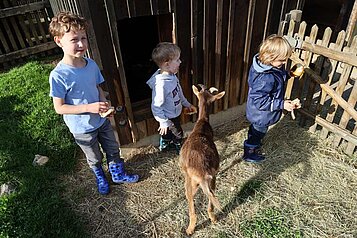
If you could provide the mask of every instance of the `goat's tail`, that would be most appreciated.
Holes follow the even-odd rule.
[[[220,211],[222,211],[222,208],[220,204],[211,187],[210,186],[212,178],[212,176],[210,175],[206,175],[204,179],[201,181],[200,185],[203,191],[208,197],[212,203],[214,207]]]

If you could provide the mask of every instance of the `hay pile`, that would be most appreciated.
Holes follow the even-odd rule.
[[[193,237],[247,237],[247,227],[264,218],[265,211],[277,211],[292,234],[297,232],[306,237],[357,237],[357,172],[354,167],[344,162],[347,156],[331,148],[327,141],[322,141],[316,136],[299,127],[296,122],[284,117],[277,125],[270,129],[265,139],[263,148],[267,157],[267,161],[259,165],[249,164],[241,161],[243,150],[243,142],[246,137],[248,123],[243,119],[215,128],[216,144],[221,156],[221,166],[217,181],[217,195],[223,207],[223,211],[218,214],[219,223],[213,224],[209,222],[206,211],[207,200],[200,190],[196,195],[196,211],[198,216],[196,231]],[[128,170],[140,174],[141,178],[140,183],[127,185],[111,185],[111,193],[107,196],[100,196],[96,190],[94,179],[83,159],[76,173],[64,179],[68,188],[66,197],[87,223],[93,237],[185,237],[185,230],[188,223],[188,209],[184,193],[183,177],[178,166],[178,156],[172,153],[159,153],[156,147],[149,146],[134,150],[126,160]]]

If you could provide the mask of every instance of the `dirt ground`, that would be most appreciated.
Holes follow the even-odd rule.
[[[200,190],[195,197],[197,217],[196,233],[191,237],[245,237],[242,226],[248,223],[261,212],[269,208],[279,209],[287,220],[291,230],[300,232],[305,237],[357,237],[357,170],[350,162],[351,158],[332,148],[326,140],[320,140],[318,135],[309,133],[307,129],[299,127],[297,122],[286,116],[276,125],[269,130],[263,146],[267,159],[264,163],[257,165],[242,162],[243,144],[249,124],[243,117],[215,127],[215,141],[221,157],[220,171],[217,178],[217,196],[224,209],[218,213],[218,223],[211,225],[206,212],[207,199]],[[128,172],[138,173],[142,179],[136,184],[111,185],[111,193],[107,196],[101,196],[97,193],[94,178],[82,158],[75,173],[65,178],[68,190],[65,196],[87,223],[92,237],[185,237],[185,230],[188,224],[188,208],[184,193],[184,180],[178,165],[178,155],[168,152],[160,153],[155,146],[151,145],[131,150],[125,159]]]

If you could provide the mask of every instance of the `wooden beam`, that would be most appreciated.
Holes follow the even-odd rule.
[[[333,124],[322,118],[321,117],[312,115],[311,113],[306,110],[302,108],[297,110],[298,112],[303,114],[315,120],[317,124],[321,125],[329,131],[330,131],[338,135],[342,138],[354,144],[355,145],[357,145],[357,136],[352,134],[351,132],[345,129],[341,128],[334,124]]]
[[[31,55],[49,50],[57,47],[56,43],[52,41],[50,42],[42,43],[42,44],[34,46],[24,49],[19,50],[12,52],[7,53],[0,55],[0,63],[11,61],[11,60],[21,58],[26,56]]]
[[[17,15],[21,15],[25,13],[31,12],[43,9],[43,8],[50,7],[50,6],[48,1],[42,1],[40,2],[33,3],[29,3],[19,6],[11,7],[3,9],[1,9],[0,14],[0,18],[4,18]]]
[[[318,74],[311,69],[305,66],[305,74],[308,74],[315,82],[319,83],[322,90],[323,90],[333,98],[338,104],[340,106],[351,115],[352,118],[357,121],[357,112],[354,108],[353,105],[351,105],[338,94],[334,91],[332,87],[327,84],[323,80]],[[294,55],[290,58],[297,63],[300,63],[304,65],[303,61],[302,61],[295,56]]]
[[[328,58],[345,63],[346,63],[353,66],[357,66],[357,57],[355,54],[338,51],[322,46],[303,41],[301,49],[309,51],[315,54],[322,55]]]

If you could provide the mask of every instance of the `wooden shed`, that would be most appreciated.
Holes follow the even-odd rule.
[[[143,138],[157,133],[158,124],[154,119],[150,111],[151,92],[146,82],[154,71],[156,67],[150,58],[152,49],[161,41],[168,41],[177,43],[182,50],[181,57],[182,62],[178,76],[187,99],[195,104],[195,99],[192,95],[191,85],[200,83],[227,91],[224,100],[214,105],[213,113],[220,112],[244,103],[247,95],[247,76],[252,57],[257,52],[259,44],[267,35],[278,32],[280,21],[285,18],[287,12],[293,9],[298,9],[302,10],[306,1],[294,0],[135,0],[125,1],[121,0],[49,0],[54,13],[64,9],[80,14],[88,19],[92,27],[88,33],[90,48],[88,54],[98,63],[106,80],[106,86],[112,105],[116,107],[118,112],[114,117],[120,143],[125,144],[136,142]],[[339,17],[335,25],[341,28],[347,25],[349,15],[354,1],[350,0],[341,1]],[[196,120],[195,116],[182,115],[182,123]]]

